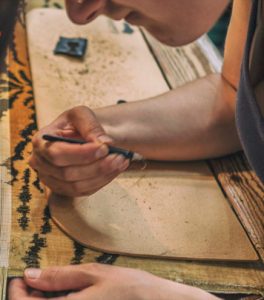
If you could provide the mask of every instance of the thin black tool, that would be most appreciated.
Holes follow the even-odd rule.
[[[115,147],[108,145],[109,150],[109,154],[118,154],[123,155],[126,159],[133,160],[141,160],[142,158],[140,155],[131,151]],[[42,136],[43,139],[50,142],[64,142],[74,144],[85,144],[89,142],[83,141],[83,140],[68,138],[46,134]]]

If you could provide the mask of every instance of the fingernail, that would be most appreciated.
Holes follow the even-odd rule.
[[[109,152],[109,150],[107,146],[106,145],[102,145],[97,151],[95,155],[96,159],[99,159],[105,157]]]
[[[129,160],[125,160],[125,161],[121,167],[118,169],[122,172],[125,171],[129,166],[130,165],[130,161]]]
[[[29,279],[38,279],[41,275],[42,271],[41,269],[29,268],[31,269],[26,269],[25,272],[25,276]]]
[[[125,160],[124,156],[120,155],[116,157],[113,161],[111,165],[113,170],[120,170],[120,167],[121,169],[123,165],[125,161]]]
[[[98,140],[102,143],[107,143],[105,144],[109,143],[112,143],[113,141],[111,138],[105,135],[101,135],[103,136],[98,137]]]

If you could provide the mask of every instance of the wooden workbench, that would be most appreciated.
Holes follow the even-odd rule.
[[[28,166],[26,161],[31,151],[31,138],[36,130],[33,92],[26,43],[26,35],[23,17],[18,22],[9,57],[9,74],[3,74],[1,94],[0,135],[5,138],[5,143],[1,145],[0,157],[2,166],[1,171],[1,240],[0,262],[2,267],[0,277],[3,293],[7,276],[20,276],[25,266],[44,267],[48,265],[91,262],[96,261],[106,263],[111,263],[121,266],[140,268],[164,277],[181,282],[198,286],[214,292],[257,294],[264,293],[264,269],[263,265],[264,257],[264,191],[263,186],[249,166],[242,153],[207,162],[237,215],[246,230],[260,257],[260,261],[256,263],[199,263],[193,262],[141,259],[104,254],[86,249],[64,236],[52,222],[44,198],[43,191],[36,175]],[[221,70],[221,58],[205,38],[196,43],[177,49],[169,48],[160,44],[148,35],[143,34],[170,87],[173,88],[210,73]],[[31,1],[32,6],[49,5],[54,5],[53,1]],[[9,180],[13,185],[6,184]],[[12,199],[12,209],[10,205]]]

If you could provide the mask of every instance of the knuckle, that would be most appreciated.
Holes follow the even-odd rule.
[[[95,175],[102,175],[100,176],[107,174],[109,174],[112,170],[111,166],[108,162],[107,164],[103,159],[102,163],[101,161],[98,167],[97,174]]]
[[[73,181],[74,177],[73,171],[72,169],[68,167],[65,167],[61,169],[61,176],[62,180],[66,181],[67,182]]]
[[[32,142],[33,148],[38,148],[39,146],[39,134],[38,133],[34,135],[32,139]]]
[[[45,178],[44,174],[40,172],[38,172],[38,176],[40,180],[46,184],[45,181],[46,181]]]
[[[95,168],[93,176],[94,178],[98,178],[102,176],[103,173],[104,175],[105,169],[104,171],[104,167],[102,163],[99,163],[101,164],[97,164],[99,165]]]
[[[53,190],[53,188],[50,183],[46,180],[45,179],[43,176],[39,175],[38,176],[39,178],[41,183],[48,187],[52,190]]]
[[[38,171],[38,175],[39,179],[41,182],[42,183],[46,186],[53,190],[54,190],[54,186],[53,182],[49,180],[47,176],[39,172]]]
[[[61,164],[61,153],[55,148],[50,148],[46,151],[46,155],[49,161],[53,164],[57,166],[61,166],[62,162]]]
[[[92,273],[97,273],[101,271],[103,266],[101,264],[97,263],[91,263],[86,266],[88,271]]]
[[[78,195],[80,197],[89,196],[93,194],[95,192],[85,191],[81,193]]]
[[[44,280],[49,284],[51,284],[54,288],[56,285],[57,279],[59,275],[60,271],[59,267],[52,267],[50,268],[49,268],[43,271],[43,275],[42,275],[43,280]]]
[[[50,187],[52,191],[60,195],[68,197],[76,197],[76,193],[74,193],[74,191],[72,189],[71,185],[68,183],[64,184],[55,185],[53,188]]]
[[[79,113],[85,109],[87,109],[87,107],[83,105],[78,105],[80,106],[77,106],[73,108],[70,110],[69,111],[70,116],[74,116],[79,114]]]
[[[61,195],[68,197],[76,197],[76,192],[75,194],[71,187],[72,186],[68,185],[66,186],[60,186],[60,187],[56,189],[56,192]]]
[[[31,168],[36,169],[37,163],[36,165],[36,160],[34,155],[30,155],[32,156],[30,157],[28,162]]]
[[[76,196],[80,194],[78,193],[81,193],[80,188],[80,184],[78,182],[75,182],[71,183],[71,192],[74,193],[72,194]]]

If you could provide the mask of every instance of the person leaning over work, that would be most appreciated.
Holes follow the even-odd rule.
[[[261,112],[264,98],[261,78],[264,76],[263,55],[256,61],[252,61],[253,80],[248,74],[249,56],[257,18],[259,15],[259,26],[264,16],[262,1],[234,0],[233,13],[228,33],[222,74],[210,75],[154,98],[91,111],[88,107],[77,107],[63,113],[52,124],[40,130],[34,138],[34,149],[30,162],[31,166],[38,171],[41,180],[55,192],[71,196],[90,195],[107,184],[128,167],[129,162],[119,155],[108,155],[108,143],[138,152],[148,159],[157,160],[192,160],[216,157],[235,152],[243,148],[250,162],[262,181],[264,180],[264,165],[263,128]],[[156,277],[143,271],[93,264],[75,266],[55,267],[44,270],[32,269],[26,270],[24,280],[13,280],[10,285],[10,300],[23,299],[43,299],[42,293],[34,291],[31,296],[26,286],[43,291],[52,291],[71,290],[75,291],[67,299],[120,300],[205,299],[216,299],[216,297],[198,289]],[[225,0],[191,0],[187,1],[173,0],[86,0],[82,1],[66,0],[69,17],[76,23],[85,24],[92,21],[100,14],[105,14],[114,19],[124,19],[132,24],[142,26],[163,43],[174,46],[182,45],[192,41],[210,29],[229,2]],[[92,143],[81,145],[71,145],[64,143],[46,143],[41,136],[46,133],[81,138]],[[252,57],[263,47],[264,34],[260,30],[256,30],[259,34],[255,41]],[[252,17],[242,70],[241,80],[239,86],[240,70],[251,10]],[[258,104],[253,89],[253,84],[262,100]]]

